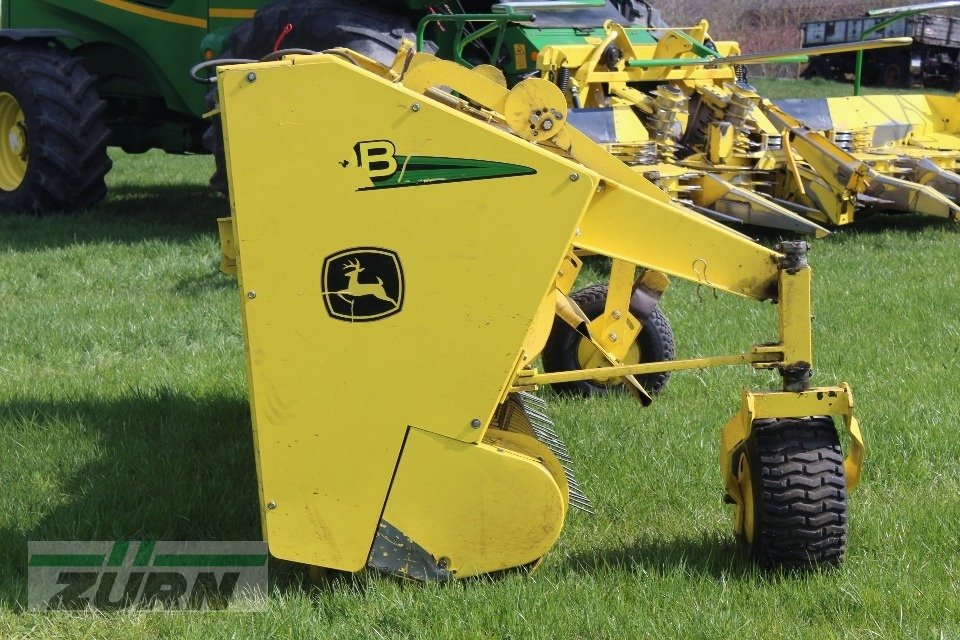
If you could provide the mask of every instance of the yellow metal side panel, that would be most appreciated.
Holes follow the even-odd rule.
[[[935,122],[939,124],[938,130],[950,134],[957,134],[960,130],[960,99],[955,95],[948,96],[934,95],[926,95],[925,97],[935,118]]]
[[[523,565],[539,559],[552,547],[562,528],[566,509],[563,493],[548,469],[536,459],[510,449],[507,442],[499,442],[499,446],[467,444],[413,429],[408,436],[383,518],[436,558],[449,558],[449,569],[459,578]]]
[[[265,534],[276,557],[351,571],[360,569],[366,560],[408,425],[470,442],[481,439],[484,429],[470,426],[475,418],[485,426],[519,365],[520,344],[551,285],[598,179],[582,169],[576,182],[569,178],[576,165],[377,77],[331,55],[295,61],[230,67],[219,74],[254,428]],[[511,176],[473,178],[404,184],[402,173],[453,159],[520,166]]]
[[[834,130],[855,130],[865,126],[874,127],[881,125],[902,125],[904,133],[911,131],[918,134],[932,133],[943,128],[943,124],[934,115],[931,107],[924,95],[879,95],[871,96],[831,98],[827,99]]]
[[[602,194],[595,198],[581,224],[581,234],[576,240],[577,247],[651,268],[695,282],[716,287],[744,296],[765,299],[775,296],[777,288],[776,254],[743,236],[705,218],[676,206],[657,203],[636,192],[608,183]]]

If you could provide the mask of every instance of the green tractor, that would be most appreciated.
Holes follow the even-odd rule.
[[[0,212],[36,212],[83,209],[98,203],[106,194],[104,177],[112,165],[105,148],[112,145],[132,154],[158,148],[170,153],[215,153],[219,167],[211,182],[217,189],[226,190],[219,133],[202,115],[214,107],[213,91],[191,80],[188,70],[199,62],[225,57],[258,59],[279,49],[347,47],[384,62],[391,59],[403,38],[435,41],[440,55],[471,64],[496,63],[513,82],[534,70],[528,56],[544,38],[588,38],[591,32],[580,25],[600,25],[607,19],[658,27],[659,16],[643,2],[627,0],[616,6],[598,0],[575,2],[539,2],[537,28],[499,28],[516,22],[515,13],[506,2],[501,17],[488,23],[451,20],[451,16],[491,15],[491,0],[462,0],[449,4],[418,0],[357,1],[321,0],[0,0]],[[444,16],[440,24],[427,17],[433,16]],[[524,12],[533,5],[521,2]],[[638,29],[638,37],[651,37]]]

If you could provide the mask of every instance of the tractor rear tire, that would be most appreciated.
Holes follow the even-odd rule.
[[[237,25],[229,37],[227,48],[222,57],[253,59],[258,60],[273,51],[278,38],[288,23],[294,27],[282,41],[281,48],[298,48],[319,51],[340,47],[345,47],[388,66],[392,63],[403,38],[415,40],[414,27],[409,16],[366,2],[345,3],[340,0],[279,0],[260,8],[252,18]],[[219,118],[214,118],[211,126],[204,135],[204,145],[215,157],[216,171],[210,180],[212,188],[224,193],[228,191],[222,129]],[[217,101],[216,87],[207,96],[207,108],[215,108]]]
[[[62,46],[28,42],[0,46],[0,213],[25,212],[75,211],[96,205],[106,194],[105,176],[113,164],[105,152],[110,135],[103,118],[106,105],[94,88],[95,78],[84,69],[81,59]]]
[[[668,320],[659,307],[655,307],[650,316],[643,323],[643,327],[634,341],[640,353],[638,358],[629,359],[629,363],[645,363],[672,360],[675,356],[675,342],[673,332]],[[584,338],[564,321],[556,318],[542,355],[544,371],[551,372],[578,370],[583,368],[579,354],[579,349]],[[608,288],[606,284],[587,287],[570,295],[590,320],[599,317],[604,311]],[[599,381],[588,380],[556,384],[552,385],[556,391],[582,396],[603,395],[624,390],[622,382],[609,384]],[[635,376],[649,394],[658,394],[664,389],[670,376],[669,371]],[[632,307],[630,311],[636,317],[640,317],[640,310]]]
[[[760,565],[769,568],[803,569],[841,564],[845,552],[847,528],[846,485],[841,447],[833,421],[830,417],[757,420],[739,455],[740,485],[745,500],[743,532],[737,537]]]

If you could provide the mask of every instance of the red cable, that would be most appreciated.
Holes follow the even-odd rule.
[[[287,23],[283,28],[281,32],[278,36],[274,44],[273,52],[278,51],[281,47],[282,43],[289,33],[293,31],[294,27],[293,23]]]
[[[432,6],[428,6],[428,11],[432,14],[437,14],[438,12]],[[440,23],[436,23],[436,25],[440,31],[445,32],[445,30],[444,26]]]

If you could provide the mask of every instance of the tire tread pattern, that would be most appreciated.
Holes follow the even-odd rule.
[[[790,568],[806,568],[818,565],[839,565],[845,553],[847,533],[846,485],[843,464],[843,455],[833,420],[828,417],[756,420],[748,447],[751,457],[755,497],[755,532],[752,551],[762,565]]]
[[[63,47],[42,45],[35,43],[22,43],[0,47],[0,90],[14,95],[25,115],[29,148],[27,171],[21,186],[10,192],[0,191],[0,210],[21,212],[74,211],[93,206],[106,196],[105,176],[113,164],[106,151],[110,136],[103,117],[107,106],[95,90],[95,78],[84,69],[81,59]]]

